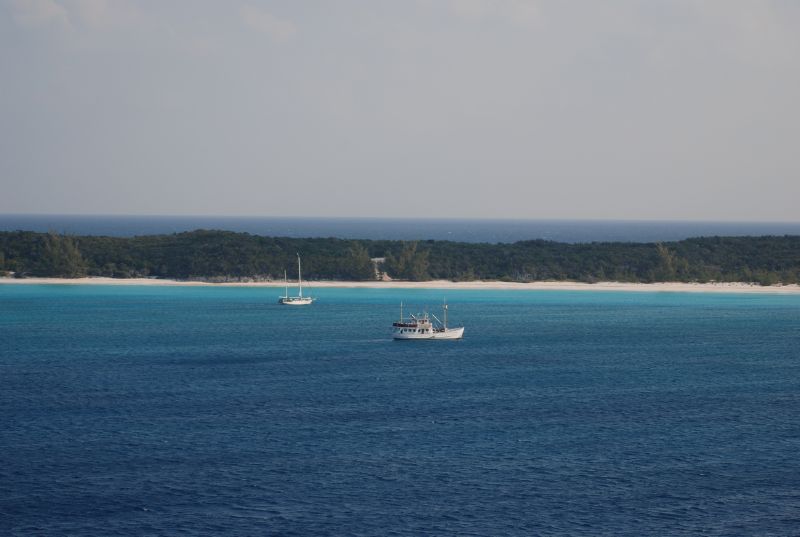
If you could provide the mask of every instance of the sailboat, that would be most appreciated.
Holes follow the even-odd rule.
[[[298,266],[298,296],[289,296],[288,287],[288,280],[285,273],[285,295],[280,297],[278,303],[284,305],[309,305],[316,299],[309,296],[303,296],[301,272],[301,260],[298,252],[297,256]]]
[[[444,322],[440,321],[436,316],[427,312],[415,315],[411,314],[408,319],[403,317],[403,305],[401,301],[400,308],[400,317],[399,321],[392,324],[392,338],[398,340],[437,339],[462,339],[465,327],[448,328],[447,323],[447,319],[448,307],[446,301],[443,305],[443,312]]]

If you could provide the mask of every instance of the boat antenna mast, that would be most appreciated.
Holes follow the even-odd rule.
[[[299,296],[301,299],[303,295],[302,292],[302,288],[301,269],[301,265],[299,253],[296,253],[298,262],[298,280]]]

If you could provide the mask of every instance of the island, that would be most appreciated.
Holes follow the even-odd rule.
[[[653,243],[601,242],[572,244],[541,240],[494,244],[430,240],[412,241],[269,237],[228,231],[200,230],[182,233],[129,237],[83,236],[25,231],[0,231],[0,276],[16,279],[37,278],[59,278],[68,279],[92,277],[220,283],[283,282],[284,272],[294,266],[299,252],[303,258],[303,277],[311,281],[359,282],[400,281],[413,283],[430,281],[467,282],[491,281],[512,284],[536,282],[570,282],[580,284],[611,282],[638,284],[677,282],[686,284],[735,283],[763,286],[796,285],[800,279],[800,236],[724,237],[699,237],[679,241]]]

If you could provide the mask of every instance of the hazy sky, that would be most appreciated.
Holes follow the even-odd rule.
[[[470,0],[324,1],[0,0],[0,213],[190,214],[300,216],[410,216],[753,220],[800,220],[800,1],[790,0]]]

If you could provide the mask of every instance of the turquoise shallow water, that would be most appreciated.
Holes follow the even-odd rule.
[[[319,302],[305,309],[275,305],[280,290],[244,288],[168,288],[4,285],[0,295],[0,534],[17,535],[587,535],[797,535],[800,521],[800,297],[650,293],[381,290],[318,289]],[[392,342],[388,335],[400,301],[435,308],[446,295],[453,319],[467,325],[463,342]]]

